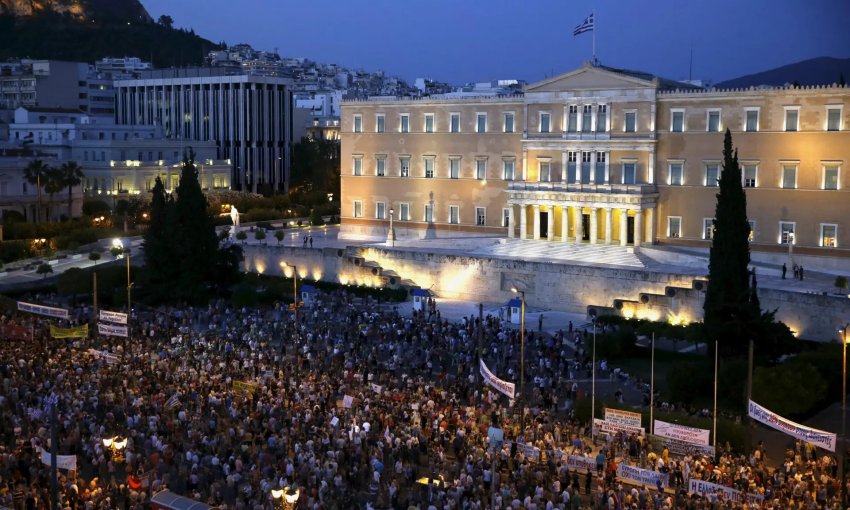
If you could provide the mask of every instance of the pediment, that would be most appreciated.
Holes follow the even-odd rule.
[[[607,90],[649,88],[657,88],[657,83],[651,79],[644,79],[588,64],[579,69],[535,83],[528,85],[525,90],[526,93],[545,92],[566,92],[574,90]]]

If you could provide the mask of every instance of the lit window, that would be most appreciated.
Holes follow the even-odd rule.
[[[481,226],[486,225],[486,209],[483,207],[475,207],[476,219],[476,225]]]
[[[703,226],[702,239],[709,240],[713,239],[715,227],[714,222],[714,218],[705,218],[703,221]]]
[[[678,216],[669,216],[668,219],[668,238],[680,238],[681,234],[682,218]]]
[[[753,220],[748,220],[749,226],[750,227],[749,231],[748,240],[749,242],[753,242],[755,238],[756,228],[756,222]]]
[[[793,222],[779,222],[779,243],[787,245],[788,244],[796,244],[795,227],[796,224]]]
[[[833,248],[837,246],[837,225],[833,224],[820,224],[820,246],[825,247]]]

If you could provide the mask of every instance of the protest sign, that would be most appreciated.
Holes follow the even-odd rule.
[[[621,463],[617,468],[617,479],[629,483],[636,485],[644,485],[656,487],[659,480],[664,487],[669,486],[668,481],[668,475],[664,473],[630,466]]]
[[[836,446],[836,434],[805,426],[782,417],[750,400],[748,408],[748,413],[750,417],[766,425],[799,439],[832,452],[835,452]]]
[[[618,424],[633,428],[639,428],[642,426],[641,419],[641,414],[633,412],[609,408],[605,408],[605,416],[604,420],[609,423]]]
[[[30,303],[19,301],[17,303],[17,308],[19,311],[37,314],[60,319],[69,319],[69,312],[65,309],[52,307]]]
[[[721,485],[712,483],[697,479],[689,479],[688,484],[688,492],[691,494],[699,494],[704,496],[722,494],[724,501],[730,501],[737,504],[750,503],[756,503],[760,504],[763,500],[763,496],[758,494],[744,493],[735,489]]]
[[[691,444],[706,446],[709,444],[710,430],[702,429],[666,422],[659,420],[654,420],[654,433],[659,436],[676,440]]]
[[[495,388],[496,390],[512,399],[515,397],[515,384],[497,378],[489,369],[482,359],[480,361],[480,372],[485,382]]]
[[[102,321],[117,324],[122,324],[127,325],[128,317],[126,313],[108,311],[106,310],[99,310],[99,320]]]
[[[88,336],[88,324],[80,326],[65,328],[61,328],[50,324],[50,334],[52,338],[60,339],[67,338],[84,338]]]

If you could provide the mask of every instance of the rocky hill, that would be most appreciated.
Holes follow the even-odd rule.
[[[67,17],[79,22],[103,22],[110,21],[119,22],[123,21],[150,22],[151,18],[146,10],[138,0],[0,0],[0,14],[6,14],[21,18],[37,17],[49,14],[56,14]]]

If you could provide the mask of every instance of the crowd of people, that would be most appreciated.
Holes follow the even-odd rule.
[[[50,466],[42,461],[42,449],[76,457],[76,470],[59,470],[59,506],[64,509],[144,509],[155,492],[168,489],[219,508],[246,510],[273,508],[272,488],[298,490],[297,508],[312,509],[516,510],[765,508],[778,509],[839,508],[835,461],[798,442],[781,465],[770,467],[762,447],[745,456],[726,449],[715,458],[695,455],[675,458],[638,437],[621,434],[594,441],[587,424],[578,422],[561,404],[577,397],[572,381],[583,376],[589,360],[581,347],[583,332],[569,331],[552,335],[530,332],[526,335],[525,406],[518,406],[482,383],[477,373],[479,354],[495,374],[514,381],[519,370],[519,333],[493,317],[444,321],[436,305],[404,317],[393,306],[339,291],[321,295],[295,319],[283,304],[270,308],[237,308],[221,300],[204,307],[140,309],[133,312],[129,338],[97,336],[74,340],[50,339],[48,325],[56,320],[10,313],[1,320],[33,327],[32,339],[0,342],[0,504],[16,510],[48,509],[51,499]],[[617,464],[623,462],[667,472],[671,487],[630,486],[615,478]],[[697,478],[761,496],[751,503],[732,502],[716,494],[688,495],[686,481]],[[570,468],[566,455],[586,455],[600,470]],[[103,438],[127,438],[127,447],[119,452],[104,446]],[[505,442],[491,445],[490,427],[503,429]],[[88,308],[73,308],[71,322],[88,320]]]

